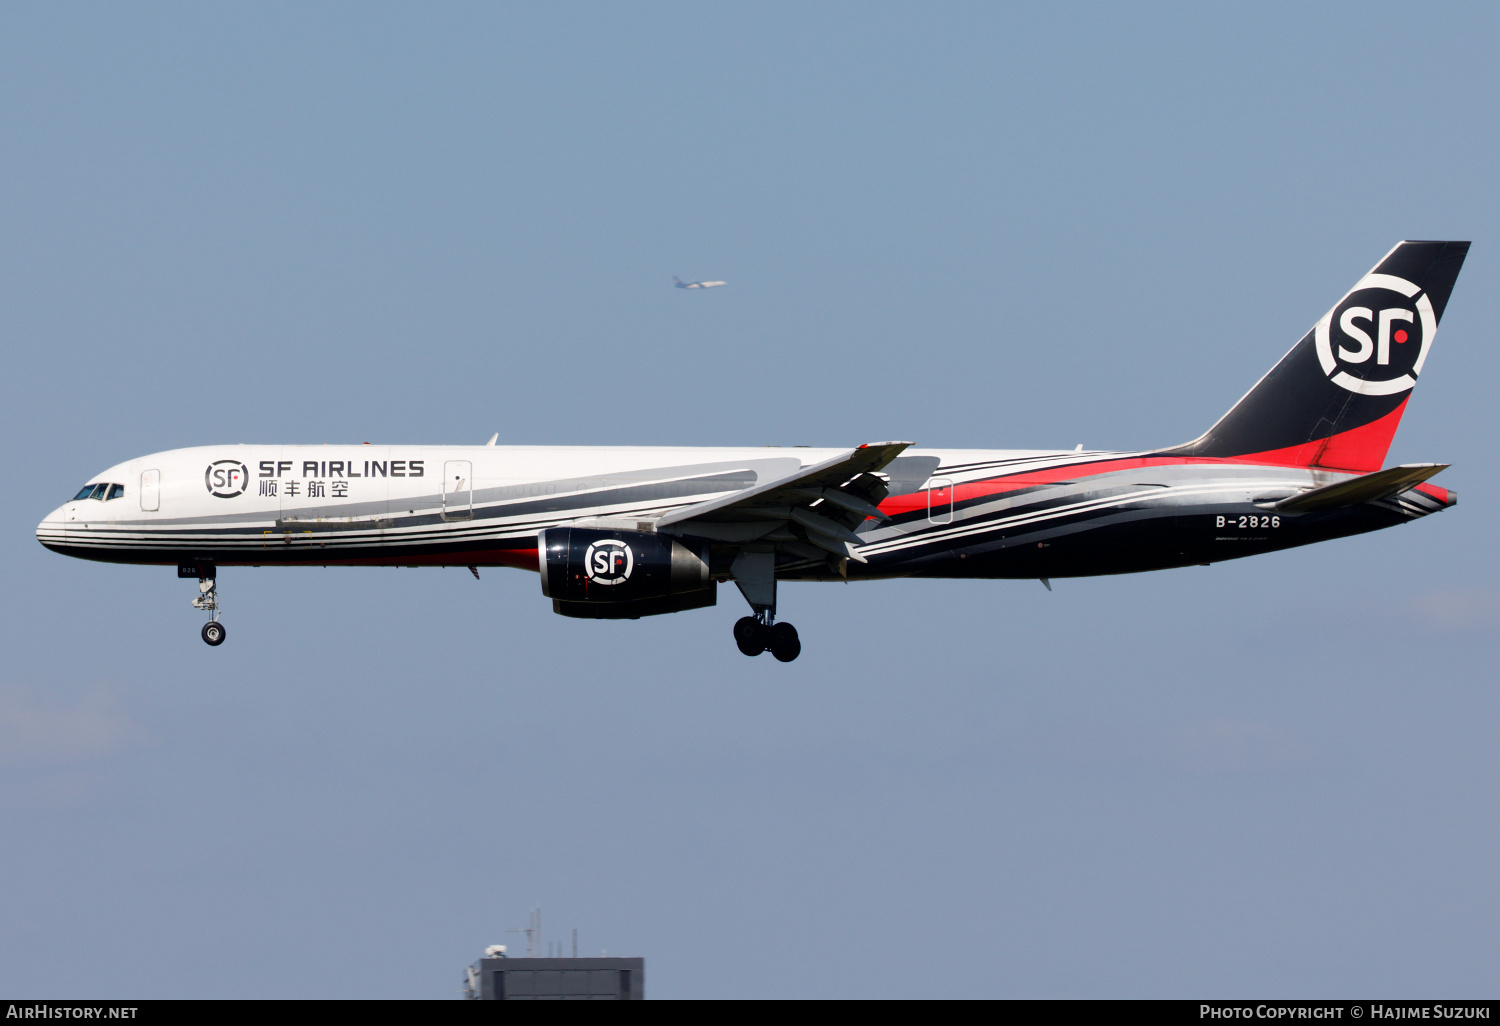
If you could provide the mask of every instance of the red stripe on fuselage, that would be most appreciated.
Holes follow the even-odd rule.
[[[1450,506],[1456,504],[1456,493],[1451,490],[1425,482],[1416,486],[1415,490],[1433,499],[1442,503],[1446,506]]]
[[[1111,459],[1073,464],[1039,470],[1024,470],[1012,475],[1005,475],[973,482],[964,482],[952,488],[954,502],[958,502],[1066,482],[1083,477],[1172,465],[1205,464],[1220,464],[1228,461],[1207,458],[1154,456]],[[922,491],[905,495],[888,497],[878,508],[889,516],[926,510],[928,506],[928,492]]]
[[[959,484],[953,488],[953,501],[958,502],[1102,474],[1171,465],[1249,464],[1282,467],[1317,467],[1353,473],[1371,473],[1381,468],[1406,405],[1405,400],[1389,414],[1357,428],[1288,448],[1231,457],[1149,457],[1114,459],[1060,466],[1042,470],[1028,470],[979,481]],[[889,517],[928,509],[928,492],[924,491],[889,497],[878,507]],[[1442,499],[1448,491],[1436,488],[1431,497]]]

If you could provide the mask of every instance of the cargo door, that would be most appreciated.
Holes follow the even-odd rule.
[[[443,504],[442,515],[444,520],[466,520],[472,518],[472,503],[473,485],[472,465],[470,461],[446,461],[444,465],[443,488]]]

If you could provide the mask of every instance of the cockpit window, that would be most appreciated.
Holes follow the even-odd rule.
[[[106,500],[124,497],[125,490],[124,485],[116,483],[98,483],[84,486],[74,497],[72,501],[78,501],[88,499]]]

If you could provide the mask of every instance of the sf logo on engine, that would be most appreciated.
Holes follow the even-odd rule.
[[[219,460],[210,465],[205,472],[205,481],[208,491],[216,497],[229,498],[243,494],[249,479],[248,470],[245,464],[235,460]]]
[[[1429,297],[1414,284],[1396,276],[1373,273],[1366,276],[1345,299],[1318,323],[1315,329],[1316,352],[1323,370],[1334,384],[1353,392],[1368,395],[1393,395],[1411,389],[1416,382],[1436,330],[1436,318]]]
[[[633,554],[629,546],[620,540],[612,539],[601,539],[590,544],[584,554],[584,565],[590,582],[599,585],[617,585],[625,582],[633,570]]]

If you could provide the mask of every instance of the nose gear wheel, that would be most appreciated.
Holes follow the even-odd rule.
[[[223,643],[226,634],[224,626],[219,621],[219,609],[216,576],[199,577],[200,594],[192,602],[193,608],[209,612],[212,618],[201,630],[201,635],[205,643],[215,647]]]

